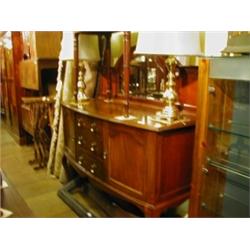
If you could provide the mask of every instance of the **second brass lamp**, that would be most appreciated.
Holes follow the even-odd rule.
[[[196,56],[201,55],[201,52],[199,36],[199,32],[183,32],[179,31],[177,32],[139,32],[137,44],[135,53],[138,54],[161,55],[167,55],[166,63],[168,70],[167,81],[165,84],[165,90],[163,94],[163,100],[165,105],[160,114],[160,118],[165,120],[170,123],[171,123],[179,118],[179,112],[176,104],[178,101],[178,95],[175,88],[176,85],[175,80],[175,73],[174,71],[176,63],[177,62],[175,56]]]

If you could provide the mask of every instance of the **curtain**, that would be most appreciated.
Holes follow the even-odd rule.
[[[50,175],[57,178],[63,183],[67,182],[65,172],[62,166],[62,162],[64,147],[63,119],[62,114],[62,110],[61,106],[62,102],[73,102],[74,99],[73,94],[73,64],[73,60],[63,61],[59,60],[58,71],[57,86],[56,88],[57,92],[56,96],[55,107],[54,119],[52,127],[53,132],[51,141],[49,158],[47,166],[48,172]],[[88,97],[92,97],[94,92],[96,81],[97,73],[96,66],[96,62],[89,62],[83,61],[86,71],[84,79],[86,84],[86,88],[85,92]]]

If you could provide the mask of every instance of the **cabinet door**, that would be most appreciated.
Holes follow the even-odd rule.
[[[250,116],[249,93],[250,82],[237,80],[224,80],[214,79],[210,84],[209,88],[210,90],[208,119],[207,146],[204,171],[206,174],[203,179],[201,193],[201,207],[200,214],[203,216],[242,217],[250,217],[249,206],[249,190],[250,168]]]
[[[64,136],[65,150],[71,157],[75,158],[75,119],[75,113],[67,108],[65,106],[63,109],[64,131]]]
[[[134,128],[113,124],[109,124],[107,140],[107,151],[108,159],[107,157],[108,167],[108,183],[122,191],[134,195],[132,196],[142,197],[144,194],[144,181],[147,171],[147,132]]]

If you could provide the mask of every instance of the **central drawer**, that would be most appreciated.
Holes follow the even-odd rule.
[[[99,179],[104,179],[105,177],[105,173],[103,161],[90,155],[84,150],[79,150],[78,153],[77,158],[77,162],[81,167],[84,171],[86,171],[94,176],[101,178]]]

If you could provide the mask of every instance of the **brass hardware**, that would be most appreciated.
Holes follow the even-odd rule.
[[[82,138],[83,140],[82,136],[79,136],[78,141],[77,140],[78,145],[81,145],[82,143]]]
[[[166,87],[165,91],[163,95],[163,98],[165,106],[161,112],[160,115],[161,119],[167,120],[170,124],[171,123],[179,118],[179,111],[177,107],[176,108],[176,103],[178,100],[178,95],[175,89],[176,84],[175,81],[174,67],[177,63],[176,58],[173,56],[169,56],[167,59],[168,72],[167,79],[168,79],[165,85]]]
[[[81,123],[79,121],[77,124],[78,127],[81,127]]]
[[[215,94],[216,91],[214,90],[216,90],[214,86],[210,85],[208,87],[208,92],[211,94]]]
[[[85,93],[86,85],[85,81],[84,80],[85,69],[83,63],[79,63],[78,81],[77,84],[77,102],[80,108],[81,107],[82,107],[86,101],[90,100],[89,99]]]
[[[93,134],[96,130],[96,123],[94,122],[90,124],[92,125],[91,126],[90,130]]]
[[[91,168],[90,171],[93,175],[95,172],[95,168],[96,170],[97,166],[94,162],[90,167]]]
[[[105,150],[103,153],[103,158],[104,160],[107,159],[107,152]]]
[[[203,166],[202,171],[203,173],[207,175],[208,173],[208,169],[204,167]]]
[[[78,161],[79,164],[82,165],[82,160],[84,159],[83,156],[79,156]]]
[[[201,205],[202,208],[205,209],[207,208],[207,204],[204,202],[202,202]]]
[[[91,143],[90,151],[94,152],[95,151],[96,143],[94,142]]]
[[[220,198],[224,198],[224,194],[222,193],[220,193],[219,196]]]

